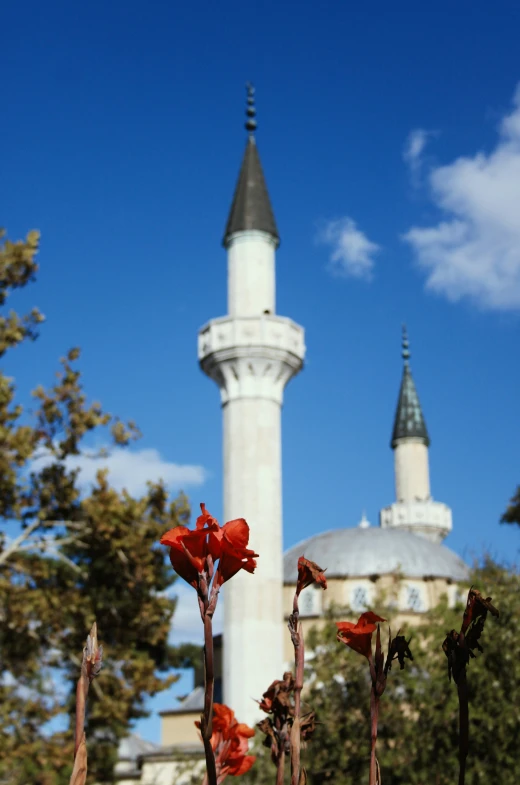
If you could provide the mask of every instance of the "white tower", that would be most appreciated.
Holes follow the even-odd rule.
[[[250,546],[260,555],[254,576],[241,570],[224,588],[223,685],[225,702],[234,710],[239,721],[251,723],[257,718],[258,708],[255,702],[274,680],[283,676],[282,536],[281,415],[284,388],[290,379],[302,369],[305,350],[303,328],[285,317],[275,315],[275,254],[279,238],[254,137],[256,126],[253,88],[248,85],[247,120],[248,139],[223,241],[228,257],[228,315],[211,321],[199,331],[198,354],[201,368],[219,387],[223,413],[224,520],[245,517],[250,526]]]
[[[429,463],[428,449],[430,441],[409,363],[410,353],[406,329],[403,325],[402,352],[404,363],[402,380],[394,423],[391,445],[394,451],[394,462],[396,497],[396,502],[380,511],[380,526],[391,527],[410,530],[435,542],[441,542],[452,529],[452,516],[450,508],[444,504],[433,501],[430,492]]]

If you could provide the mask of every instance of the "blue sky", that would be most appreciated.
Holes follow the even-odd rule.
[[[39,282],[12,300],[15,307],[38,305],[48,318],[37,343],[8,355],[4,370],[16,378],[23,400],[37,383],[51,383],[58,359],[71,345],[80,345],[87,392],[121,417],[136,419],[144,435],[130,459],[117,455],[116,479],[138,491],[141,480],[163,474],[175,488],[182,484],[195,506],[202,499],[217,516],[221,511],[221,421],[217,388],[197,369],[197,328],[226,310],[226,256],[220,244],[245,141],[243,116],[246,79],[255,82],[259,125],[257,140],[282,240],[277,259],[277,310],[306,327],[307,366],[287,388],[283,420],[284,513],[286,546],[322,530],[357,524],[364,509],[374,524],[380,508],[394,500],[390,435],[401,373],[400,326],[406,320],[410,334],[413,372],[432,440],[430,455],[433,496],[453,508],[454,530],[446,544],[468,559],[487,551],[507,559],[517,559],[520,532],[498,525],[499,517],[520,478],[519,468],[520,146],[519,70],[517,52],[520,9],[514,1],[412,3],[276,2],[113,2],[87,4],[21,2],[5,8],[0,56],[4,113],[0,143],[2,181],[0,222],[14,239],[33,227],[42,230]],[[139,725],[148,738],[158,738],[157,717]],[[174,704],[172,693],[153,702],[154,707]],[[179,636],[191,626],[179,619]]]

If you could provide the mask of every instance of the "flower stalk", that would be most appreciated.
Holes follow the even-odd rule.
[[[459,705],[459,777],[458,781],[459,785],[464,785],[465,777],[466,764],[469,748],[469,709],[466,668],[460,674],[457,686]]]
[[[285,750],[282,748],[280,748],[277,755],[275,763],[276,767],[276,785],[283,785],[284,781],[285,765]]]
[[[301,739],[300,734],[301,692],[303,687],[304,665],[304,638],[302,630],[302,626],[299,620],[299,614],[298,591],[296,591],[293,602],[293,611],[289,618],[288,625],[294,649],[295,663],[294,698],[294,714],[290,737],[291,777],[291,785],[298,785],[300,776]]]
[[[400,668],[404,669],[404,659],[414,660],[407,640],[398,633],[393,639],[390,630],[386,662],[382,650],[380,628],[379,622],[385,622],[386,620],[369,611],[362,614],[356,623],[350,622],[337,622],[337,639],[355,651],[366,657],[368,662],[371,680],[370,708],[371,716],[371,748],[369,778],[369,785],[380,785],[381,781],[379,766],[376,753],[380,699],[385,690],[388,674],[395,659],[399,660]],[[376,642],[374,656],[372,650],[372,634],[376,631]]]
[[[370,705],[371,713],[371,749],[370,766],[369,781],[370,785],[375,785],[378,781],[378,765],[376,755],[376,749],[378,729],[379,703],[379,699],[376,695],[374,690],[372,687]]]
[[[467,680],[467,667],[471,659],[476,657],[475,651],[484,652],[479,641],[483,631],[488,612],[495,618],[499,618],[499,611],[493,606],[491,597],[484,598],[477,589],[470,588],[463,616],[460,632],[452,630],[448,633],[442,645],[448,661],[448,677],[450,681],[452,676],[457,686],[459,705],[459,785],[464,785],[467,758],[469,747],[469,710]]]
[[[85,785],[87,773],[87,759],[86,736],[84,731],[86,707],[86,703],[90,685],[94,679],[100,672],[103,653],[103,649],[98,643],[96,622],[94,622],[87,639],[83,652],[80,674],[77,685],[76,696],[75,738],[74,755],[74,765],[69,785]]]
[[[269,747],[271,754],[271,759],[276,768],[276,785],[283,785],[285,765],[285,757],[291,753],[291,765],[293,752],[292,734],[295,720],[295,680],[292,672],[285,672],[282,680],[275,680],[264,694],[258,706],[269,716],[256,725],[265,735],[264,746]],[[315,729],[315,717],[314,712],[310,712],[300,717],[299,728],[300,738],[304,741],[310,739]],[[302,767],[299,774],[299,783],[305,782],[306,776]]]
[[[246,547],[249,539],[249,526],[243,518],[227,522],[222,528],[201,503],[201,515],[197,518],[194,531],[181,525],[168,531],[161,539],[161,543],[170,547],[170,561],[176,572],[196,590],[204,634],[204,710],[199,723],[206,761],[206,781],[208,785],[219,785],[223,778],[219,773],[219,769],[215,756],[215,741],[213,737],[214,691],[214,658],[212,622],[221,586],[243,568],[252,574],[256,566],[255,558],[259,555]],[[228,738],[229,744],[221,749],[222,757],[233,741]]]
[[[210,741],[210,745],[215,763],[215,780],[217,785],[221,785],[228,775],[239,776],[246,773],[254,764],[256,757],[247,754],[249,740],[254,734],[254,730],[245,724],[238,723],[232,710],[224,704],[214,703],[213,708],[212,725],[213,729]],[[204,785],[210,781],[210,774],[207,769]],[[202,717],[200,722],[194,724],[202,731]]]
[[[299,618],[299,595],[304,588],[315,584],[326,590],[327,584],[323,570],[315,563],[302,556],[298,561],[298,580],[293,602],[293,608],[288,622],[288,626],[294,648],[295,664],[294,697],[294,714],[290,738],[291,772],[291,785],[299,785],[302,776],[301,765],[301,692],[303,688],[305,655],[303,630]],[[304,782],[307,777],[303,771]]]
[[[214,675],[214,656],[212,622],[212,614],[208,613],[209,604],[206,600],[206,605],[203,618],[204,628],[204,666],[205,682],[204,711],[201,717],[201,724],[200,726],[205,755],[206,764],[207,778],[209,785],[217,785],[217,775],[215,757],[211,742],[213,730],[212,726],[213,722]]]
[[[275,680],[264,694],[258,706],[269,716],[257,724],[260,731],[265,734],[264,746],[270,748],[271,759],[276,768],[276,785],[283,785],[284,780],[285,762],[286,755],[290,753],[290,746],[291,726],[294,714],[294,701],[290,699],[294,692],[295,681],[292,672],[285,672],[282,680]]]

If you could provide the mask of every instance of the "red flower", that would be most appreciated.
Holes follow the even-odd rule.
[[[236,574],[242,568],[252,573],[257,565],[254,557],[259,555],[246,548],[249,537],[249,527],[244,519],[231,520],[221,528],[216,519],[206,510],[205,505],[201,504],[201,515],[197,518],[195,531],[182,525],[168,531],[160,540],[161,544],[170,546],[170,560],[175,571],[193,587],[197,589],[200,575],[211,572],[208,558],[210,556],[213,564],[220,559],[219,568],[215,577],[215,584],[217,588]]]
[[[249,537],[249,527],[244,519],[236,519],[226,523],[221,530],[222,536],[220,542],[221,548],[219,569],[215,580],[218,587],[234,576],[241,568],[253,574],[256,565],[255,557],[259,556],[254,551],[246,548]]]
[[[170,560],[173,567],[180,576],[196,589],[198,584],[198,575],[204,571],[207,558],[210,553],[215,552],[219,549],[220,528],[217,521],[207,512],[203,503],[201,505],[202,515],[197,518],[195,531],[193,531],[184,526],[179,526],[170,530],[164,534],[160,540],[161,544],[170,546]]]
[[[297,583],[296,594],[299,595],[302,590],[314,583],[320,585],[323,589],[327,589],[327,582],[323,570],[315,563],[301,556],[298,561],[298,579]]]
[[[349,622],[335,622],[338,629],[337,639],[345,644],[355,651],[368,658],[371,657],[372,651],[371,646],[372,634],[376,630],[377,622],[384,622],[386,620],[369,611],[362,614],[356,624]]]
[[[255,731],[245,724],[237,722],[233,712],[227,705],[215,703],[213,707],[213,731],[211,739],[211,744],[215,757],[218,784],[222,783],[227,775],[238,776],[247,772],[255,762],[256,756],[248,755],[248,739],[254,737]],[[195,725],[200,729],[200,722],[196,721]]]

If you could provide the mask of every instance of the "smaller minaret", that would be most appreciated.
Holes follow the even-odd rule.
[[[406,328],[403,324],[402,343],[403,372],[390,447],[394,450],[394,462],[396,497],[396,503],[383,509],[380,514],[380,523],[382,527],[396,527],[410,530],[435,542],[441,542],[452,528],[451,510],[444,504],[433,501],[430,491],[429,462],[428,451],[430,440],[409,363],[410,358],[409,343]]]
[[[428,449],[430,441],[411,371],[409,361],[410,357],[409,344],[406,328],[403,324],[402,343],[403,374],[395,418],[391,444],[394,451],[394,460],[396,496],[398,502],[405,502],[417,500],[424,501],[430,499],[430,491]]]

